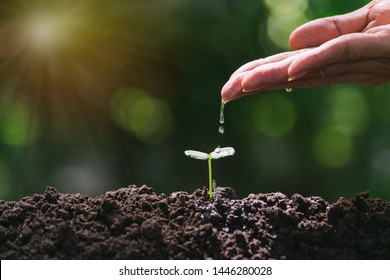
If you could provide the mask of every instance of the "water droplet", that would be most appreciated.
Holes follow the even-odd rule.
[[[294,90],[291,88],[285,88],[285,91],[290,93],[291,92]]]
[[[217,180],[213,179],[212,188],[214,192],[216,189],[216,181]]]
[[[215,150],[216,153],[218,153],[222,150],[221,149],[220,145],[218,145]]]
[[[224,118],[224,108],[225,104],[222,100],[221,104],[220,113],[220,117],[219,121],[220,125],[218,129],[218,131],[220,134],[224,134],[224,127],[223,125],[225,121]]]
[[[220,113],[220,121],[219,119],[220,124],[223,124],[225,120],[224,119],[224,108],[225,104],[222,100],[221,104]]]

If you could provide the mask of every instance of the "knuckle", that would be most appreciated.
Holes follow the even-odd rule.
[[[336,16],[332,18],[332,22],[335,28],[339,35],[340,36],[344,34],[342,29],[341,26],[339,17]]]
[[[355,54],[355,53],[351,45],[351,40],[349,36],[345,36],[347,37],[344,40],[344,42],[342,52],[343,60],[347,61],[351,61],[354,60]]]

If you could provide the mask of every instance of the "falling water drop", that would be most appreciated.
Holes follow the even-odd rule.
[[[224,122],[224,108],[225,104],[222,100],[221,104],[220,115],[220,124],[223,124]]]
[[[220,127],[219,125],[218,131],[220,134],[224,134],[224,127],[223,125],[225,121],[224,116],[224,108],[225,104],[222,100],[221,104],[220,115],[220,121],[219,119]]]

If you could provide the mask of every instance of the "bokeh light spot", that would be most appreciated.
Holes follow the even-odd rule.
[[[89,40],[92,34],[96,34],[105,24],[103,17],[99,18],[99,24],[96,24],[96,21],[99,16],[95,9],[91,6],[76,2],[71,5],[64,3],[58,3],[47,6],[41,6],[26,12],[24,22],[26,35],[32,55],[36,55],[38,53],[47,55],[62,50],[73,50],[77,49],[81,46],[91,48]],[[95,8],[99,6],[98,4]]]
[[[283,96],[275,94],[273,96],[272,94],[260,96],[254,104],[253,109],[253,116],[255,127],[261,132],[273,137],[278,137],[283,136],[291,131],[294,126],[296,119],[296,109],[294,104],[290,100]]]
[[[137,138],[144,142],[154,144],[160,143],[167,139],[172,131],[173,119],[172,114],[165,102],[151,96],[144,90],[137,88],[127,88],[119,91],[113,98],[111,107],[113,118],[118,126],[133,133]]]
[[[52,15],[42,14],[38,14],[40,15],[35,15],[29,20],[28,25],[28,35],[30,39],[31,44],[36,50],[42,49],[44,50],[50,47],[51,48],[58,46],[65,43],[64,36],[65,38],[65,34],[69,32],[67,23],[61,16],[57,14],[56,16]]]
[[[37,130],[36,123],[31,119],[32,114],[31,110],[26,102],[20,101],[10,101],[4,109],[2,113],[1,122],[1,138],[2,142],[12,145],[27,145],[33,143],[36,138],[37,134]]]
[[[355,136],[361,134],[366,128],[369,117],[368,105],[363,95],[357,88],[353,87],[342,87],[334,90],[330,95],[331,101],[332,115],[334,123],[342,132],[346,134]]]
[[[282,49],[290,49],[288,41],[290,34],[294,29],[308,21],[308,18],[300,11],[298,10],[290,14],[281,16],[279,15],[271,15],[268,19],[268,29],[267,31],[269,39],[277,46]]]
[[[313,145],[313,150],[315,158],[323,165],[328,167],[337,168],[345,166],[348,162],[350,158],[352,153],[353,145],[352,138],[348,135],[344,134],[337,126],[329,126],[322,129],[315,135]]]
[[[145,96],[136,100],[135,100],[130,111],[129,112],[129,116],[128,123],[130,130],[140,132],[144,130],[153,130],[153,126],[151,125],[156,114],[157,107],[156,100],[154,100],[148,96]]]
[[[307,8],[308,4],[308,0],[296,0],[292,1],[286,0],[264,0],[264,2],[267,7],[271,12],[276,13],[286,13],[291,12],[292,8],[294,10],[304,10]]]
[[[288,39],[292,31],[297,27],[307,22],[309,20],[305,14],[308,4],[308,0],[296,0],[298,1],[280,0],[274,1],[266,0],[265,3],[270,13],[267,23],[267,30],[268,36],[272,43],[273,43],[280,48],[285,49],[289,49]]]
[[[40,19],[41,20],[36,20],[32,22],[31,27],[30,26],[32,35],[37,42],[41,42],[46,43],[50,42],[50,40],[53,40],[54,34],[55,36],[54,29],[51,22],[49,21],[44,20]]]

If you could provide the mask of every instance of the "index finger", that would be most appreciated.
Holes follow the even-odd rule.
[[[390,51],[388,47],[390,39],[386,37],[386,32],[372,34],[368,33],[356,33],[344,35],[325,43],[322,45],[309,51],[297,56],[290,65],[288,71],[288,76],[293,77],[298,76],[302,73],[316,70],[330,64],[342,62],[351,61],[381,57],[387,57],[390,55]]]
[[[231,75],[230,79],[244,72],[250,71],[256,68],[256,67],[275,62],[278,62],[290,57],[296,55],[305,51],[307,51],[307,49],[301,49],[303,50],[291,51],[285,52],[277,54],[264,58],[259,59],[257,60],[251,61],[243,65],[239,68]]]

